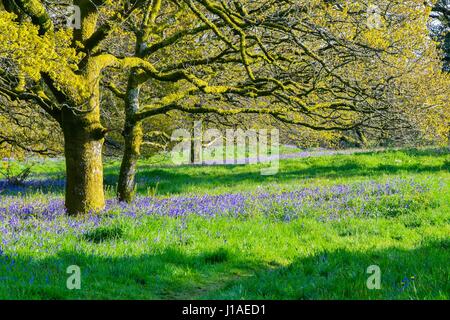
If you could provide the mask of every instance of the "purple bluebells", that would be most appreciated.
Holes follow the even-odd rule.
[[[90,226],[100,225],[105,220],[120,216],[137,219],[142,216],[162,216],[177,217],[189,215],[195,215],[206,217],[226,216],[235,217],[248,217],[259,214],[287,221],[306,215],[318,215],[323,218],[332,219],[341,218],[347,216],[378,216],[383,214],[383,210],[390,208],[397,210],[409,210],[415,207],[421,194],[426,193],[429,189],[426,185],[413,181],[398,179],[384,183],[367,182],[356,184],[311,188],[299,188],[295,190],[270,192],[262,191],[216,195],[205,195],[162,197],[138,197],[132,204],[120,203],[115,200],[108,200],[104,212],[98,215],[94,213],[82,218],[67,217],[62,198],[43,199],[36,197],[27,199],[9,196],[0,197],[0,236],[11,233],[17,234],[31,227],[50,232],[63,233],[69,230],[85,229]]]
[[[57,191],[63,191],[65,187],[65,179],[52,179],[48,178],[46,179],[32,179],[24,181],[21,185],[16,185],[12,184],[5,180],[0,180],[0,195],[14,195],[19,194],[34,193],[38,192],[47,193]]]
[[[140,225],[140,219],[147,216],[184,217],[194,215],[208,218],[225,217],[247,219],[257,216],[287,223],[301,217],[311,217],[321,221],[337,220],[352,217],[366,217],[393,216],[408,212],[426,204],[426,194],[430,188],[424,184],[409,180],[396,179],[385,183],[369,182],[355,184],[310,188],[305,187],[287,191],[282,189],[269,192],[263,189],[254,192],[212,195],[175,196],[169,197],[137,197],[132,204],[120,203],[115,200],[108,200],[104,212],[90,214],[80,217],[67,217],[63,198],[0,196],[0,246],[9,252],[14,251],[14,246],[32,237],[36,250],[58,250],[58,245],[48,244],[48,239],[58,236],[65,237],[69,234],[76,236],[83,234],[94,228],[111,224],[117,219],[131,219]]]
[[[64,237],[74,237],[83,241],[81,236],[100,226],[108,226],[124,220],[139,225],[145,217],[161,217],[183,218],[177,234],[180,243],[187,243],[189,235],[185,231],[187,221],[184,217],[197,216],[212,219],[219,217],[227,217],[231,219],[250,219],[260,217],[281,223],[289,223],[303,217],[310,217],[321,222],[357,217],[367,218],[380,217],[388,217],[411,212],[429,204],[429,194],[431,187],[425,182],[402,179],[393,179],[382,183],[372,181],[321,187],[292,187],[285,189],[278,185],[271,185],[252,192],[247,192],[213,195],[206,194],[163,197],[137,197],[131,204],[121,203],[113,199],[107,200],[106,207],[102,212],[95,212],[79,217],[67,217],[62,196],[25,193],[27,196],[13,196],[8,192],[0,194],[0,269],[9,272],[18,266],[14,260],[19,248],[26,246],[37,255],[56,254],[64,249]],[[33,272],[29,272],[28,280],[30,285],[43,280],[35,279]],[[0,286],[3,281],[17,282],[13,277],[5,278],[0,277]],[[80,243],[76,242],[74,250],[78,250]],[[33,190],[32,185],[28,185],[28,191]],[[161,241],[158,235],[154,242]],[[56,186],[49,182],[45,183],[50,186]]]

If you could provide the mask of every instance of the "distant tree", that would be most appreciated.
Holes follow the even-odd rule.
[[[60,130],[56,123],[46,113],[39,110],[35,105],[18,101],[11,103],[5,99],[0,95],[0,157],[8,157],[20,159],[32,153],[43,156],[55,156],[60,154],[62,150],[62,142]]]
[[[444,66],[444,70],[448,72],[450,71],[450,1],[446,0],[438,0],[433,8],[431,15],[432,19],[430,23],[430,28],[433,36],[440,44],[440,46],[443,51]]]

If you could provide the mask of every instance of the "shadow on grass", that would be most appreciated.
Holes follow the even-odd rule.
[[[438,165],[414,164],[390,165],[380,165],[372,167],[367,167],[351,160],[346,160],[339,163],[331,164],[312,164],[305,168],[300,169],[293,167],[285,167],[281,166],[279,173],[272,176],[265,176],[261,175],[258,167],[244,171],[237,166],[228,166],[226,170],[222,167],[216,167],[217,171],[210,167],[206,168],[187,169],[183,167],[156,169],[143,167],[137,176],[138,186],[138,193],[145,194],[147,188],[154,186],[159,180],[158,191],[159,195],[179,194],[185,192],[187,187],[210,189],[217,187],[234,186],[244,183],[277,183],[296,180],[301,180],[317,178],[336,179],[358,177],[375,177],[385,174],[414,173],[434,173],[450,169],[450,164]],[[110,180],[114,177],[109,176]]]
[[[225,248],[220,248],[195,255],[182,252],[179,248],[169,248],[161,252],[150,255],[115,257],[104,257],[65,251],[60,252],[57,256],[44,259],[28,259],[19,257],[9,258],[0,256],[0,299],[148,299],[186,299],[201,295],[206,288],[219,288],[228,280],[238,277],[243,274],[253,274],[256,270],[260,270],[262,266],[256,262],[238,259]],[[79,266],[81,271],[82,290],[68,290],[66,286],[67,279],[70,275],[66,273],[66,268],[72,265]]]
[[[218,186],[234,186],[243,183],[265,183],[320,178],[333,179],[358,177],[375,177],[381,174],[416,173],[433,173],[450,169],[450,162],[444,160],[442,165],[428,164],[420,158],[434,156],[445,158],[450,152],[448,148],[432,148],[428,149],[409,149],[400,151],[415,159],[413,163],[403,162],[392,164],[380,164],[373,166],[366,166],[364,162],[359,162],[360,157],[388,155],[394,151],[381,151],[352,154],[350,159],[348,155],[335,155],[335,161],[321,161],[321,157],[305,158],[280,162],[280,171],[274,176],[264,176],[260,174],[260,169],[268,164],[251,166],[241,165],[213,166],[181,166],[177,167],[165,166],[158,167],[141,165],[137,175],[138,187],[138,193],[145,194],[148,187],[153,187],[158,180],[158,194],[162,195],[179,194],[185,192],[187,186],[197,188],[211,189]],[[116,174],[110,172],[105,175],[109,181],[116,181]]]
[[[245,183],[264,183],[321,178],[332,179],[358,177],[374,177],[384,174],[413,173],[433,173],[450,169],[450,161],[443,161],[442,165],[430,164],[420,160],[424,157],[434,156],[439,157],[447,156],[450,151],[446,148],[434,149],[414,149],[402,150],[401,152],[416,159],[413,163],[404,162],[393,164],[380,164],[373,166],[368,166],[358,161],[359,157],[392,153],[392,151],[359,153],[352,155],[336,155],[333,161],[323,161],[319,158],[306,158],[281,162],[279,172],[272,176],[264,176],[260,175],[260,169],[268,164],[251,166],[241,165],[213,166],[162,166],[140,165],[137,177],[138,185],[137,192],[145,196],[149,188],[154,188],[158,181],[158,195],[179,194],[185,192],[187,187],[202,188],[207,189],[219,186],[233,186]],[[61,194],[64,190],[64,184],[58,181],[55,186],[39,188],[39,184],[33,183],[27,188],[13,188],[3,187],[3,194],[16,195],[39,190],[45,194],[57,193]],[[118,177],[118,167],[108,166],[104,173],[105,186],[111,190],[115,189]],[[47,179],[48,184],[51,184],[51,179]]]
[[[306,258],[298,258],[288,265],[255,273],[253,277],[229,283],[219,291],[211,292],[201,297],[207,299],[292,299],[296,300],[327,299],[450,299],[450,286],[448,261],[450,261],[450,239],[438,241],[433,241],[412,250],[407,250],[399,248],[389,248],[381,250],[370,250],[363,252],[354,252],[341,249],[334,251],[328,251]],[[367,286],[367,280],[374,273],[367,273],[367,268],[373,265],[380,267],[381,285],[380,290],[369,290]]]
[[[179,248],[169,248],[162,252],[151,255],[110,257],[103,257],[72,252],[62,252],[51,258],[32,260],[16,257],[14,265],[8,269],[3,266],[9,262],[0,260],[0,270],[5,271],[0,280],[0,299],[184,299],[448,299],[450,290],[448,261],[450,257],[449,251],[450,240],[428,242],[413,250],[394,248],[353,252],[347,250],[325,251],[309,257],[299,257],[286,266],[243,258],[242,252],[237,254],[222,248],[196,255],[186,254]],[[70,291],[66,287],[66,281],[69,276],[65,271],[69,265],[79,265],[82,273],[82,289]],[[369,290],[366,286],[367,277],[371,276],[365,272],[369,265],[378,265],[381,270],[381,290]]]

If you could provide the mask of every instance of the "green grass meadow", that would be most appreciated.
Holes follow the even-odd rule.
[[[276,207],[270,214],[262,214],[258,204],[250,215],[236,217],[227,215],[208,217],[192,214],[180,217],[149,215],[136,217],[119,216],[110,221],[104,219],[100,225],[80,235],[70,231],[55,233],[30,228],[3,247],[4,258],[0,260],[0,299],[450,299],[450,156],[446,149],[423,149],[376,152],[281,160],[278,175],[262,176],[259,170],[268,164],[224,166],[173,166],[154,158],[140,161],[136,192],[142,196],[153,196],[158,199],[194,196],[260,192],[281,193],[307,188],[325,188],[340,185],[346,186],[369,182],[384,184],[395,180],[411,181],[428,187],[422,194],[409,193],[408,188],[387,196],[366,209],[368,215],[345,215],[327,220],[327,202],[334,199],[324,199],[324,206],[295,216],[291,219],[281,219]],[[33,167],[33,178],[59,179],[64,176],[64,163],[60,161],[43,161]],[[64,190],[47,190],[33,189],[25,193],[3,192],[0,197],[32,201],[36,199],[61,198]],[[119,161],[110,159],[105,161],[106,196],[114,197]],[[68,290],[66,268],[76,264],[81,270],[81,290]],[[367,268],[373,265],[379,266],[381,273],[381,288],[372,290],[367,287]],[[357,208],[362,204],[352,200],[348,207]],[[370,194],[364,201],[371,202]]]

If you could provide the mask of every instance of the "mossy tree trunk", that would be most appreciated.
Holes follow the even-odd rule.
[[[140,72],[140,68],[132,68],[128,80],[127,89],[124,97],[125,107],[125,118],[124,129],[122,133],[125,142],[125,146],[119,176],[117,195],[118,200],[122,202],[131,202],[134,197],[136,183],[135,179],[137,167],[137,162],[141,154],[140,150],[143,140],[143,131],[142,120],[136,117],[140,107],[140,92],[143,79],[139,79]],[[135,57],[141,58],[145,56],[145,53],[151,32],[151,25],[155,24],[156,15],[161,4],[160,0],[152,2],[152,9],[146,12],[140,28],[136,34],[135,53]]]
[[[61,124],[63,131],[65,142],[66,174],[66,185],[65,204],[69,215],[73,215],[82,214],[103,209],[105,204],[103,184],[103,174],[102,151],[104,139],[104,130],[101,126],[96,115],[78,115],[74,114],[73,110],[64,110]]]
[[[142,139],[142,124],[139,122],[126,127],[124,132],[125,142],[124,154],[123,157],[119,176],[118,189],[118,197],[119,201],[130,202],[133,200],[136,184],[135,179],[137,167],[137,162],[140,156],[140,150]]]
[[[135,115],[139,109],[139,94],[140,90],[139,85],[136,81],[135,70],[131,75],[129,79],[128,87],[125,99],[125,106],[126,116],[123,134],[125,145],[119,177],[117,195],[119,201],[127,202],[131,202],[134,197],[136,181],[135,180],[137,166],[137,162],[140,156],[140,151],[143,138],[142,122],[135,119]]]

